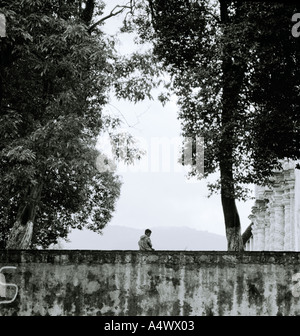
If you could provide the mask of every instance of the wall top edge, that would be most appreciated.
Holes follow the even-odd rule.
[[[157,264],[174,265],[203,264],[233,265],[240,264],[293,264],[298,266],[300,263],[300,252],[288,251],[249,251],[239,252],[217,251],[210,251],[160,250],[147,252],[143,252],[135,250],[0,250],[0,267],[4,266],[8,264],[28,264],[32,263],[51,264],[87,264],[91,265],[104,264]]]

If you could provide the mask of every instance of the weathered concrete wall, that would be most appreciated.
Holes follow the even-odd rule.
[[[0,251],[0,297],[0,315],[107,315],[114,316],[121,315],[134,316],[145,315],[166,316],[233,315],[300,315],[300,253],[290,252],[245,252],[241,254],[227,252],[169,251],[142,252],[136,251],[51,251]],[[4,276],[7,286],[2,285]],[[17,268],[3,268],[8,266]]]

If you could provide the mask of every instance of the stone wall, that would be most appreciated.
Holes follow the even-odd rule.
[[[0,251],[0,315],[77,315],[144,316],[148,315],[157,316],[247,315],[300,315],[300,253],[292,252],[249,252],[239,253],[212,251],[156,251],[152,252],[126,251],[87,251],[39,250],[37,251]],[[5,281],[7,286],[2,285]]]

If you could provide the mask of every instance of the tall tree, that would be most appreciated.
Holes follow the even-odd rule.
[[[7,37],[1,40],[0,50],[1,60],[0,169],[0,230],[1,248],[28,248],[38,246],[46,247],[56,242],[59,237],[66,237],[70,229],[87,227],[99,233],[111,218],[116,200],[119,196],[121,183],[119,178],[113,171],[99,168],[96,163],[100,153],[96,150],[97,137],[106,130],[116,131],[119,125],[119,120],[104,116],[103,108],[108,101],[109,91],[113,89],[117,97],[124,97],[137,101],[150,94],[149,79],[147,74],[142,74],[143,70],[148,71],[145,60],[139,55],[127,59],[119,57],[114,50],[114,40],[102,33],[101,26],[105,20],[124,9],[118,7],[107,16],[103,16],[104,5],[103,1],[87,0],[26,0],[6,1],[0,0],[0,7],[7,20]],[[138,156],[139,152],[132,147],[128,160]]]
[[[142,40],[153,41],[154,52],[172,77],[172,89],[178,97],[179,113],[183,136],[195,138],[200,136],[204,138],[204,173],[195,166],[191,167],[191,174],[201,178],[218,171],[221,178],[214,184],[208,184],[211,191],[220,191],[229,250],[239,251],[243,250],[240,221],[236,205],[236,199],[244,199],[247,195],[247,183],[271,184],[274,169],[281,169],[281,159],[286,158],[296,159],[300,157],[299,88],[300,80],[299,43],[291,34],[293,14],[300,11],[299,5],[291,3],[283,3],[221,0],[217,1],[203,0],[196,1],[186,0],[148,0],[147,5],[140,4],[141,9],[139,18],[131,21],[131,28],[136,27]]]

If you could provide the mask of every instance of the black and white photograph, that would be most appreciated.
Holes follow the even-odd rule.
[[[293,0],[0,0],[0,317],[63,317],[97,317],[97,331],[103,333],[119,332],[136,334],[172,332],[200,333],[206,318],[221,316],[300,316],[300,2]]]

